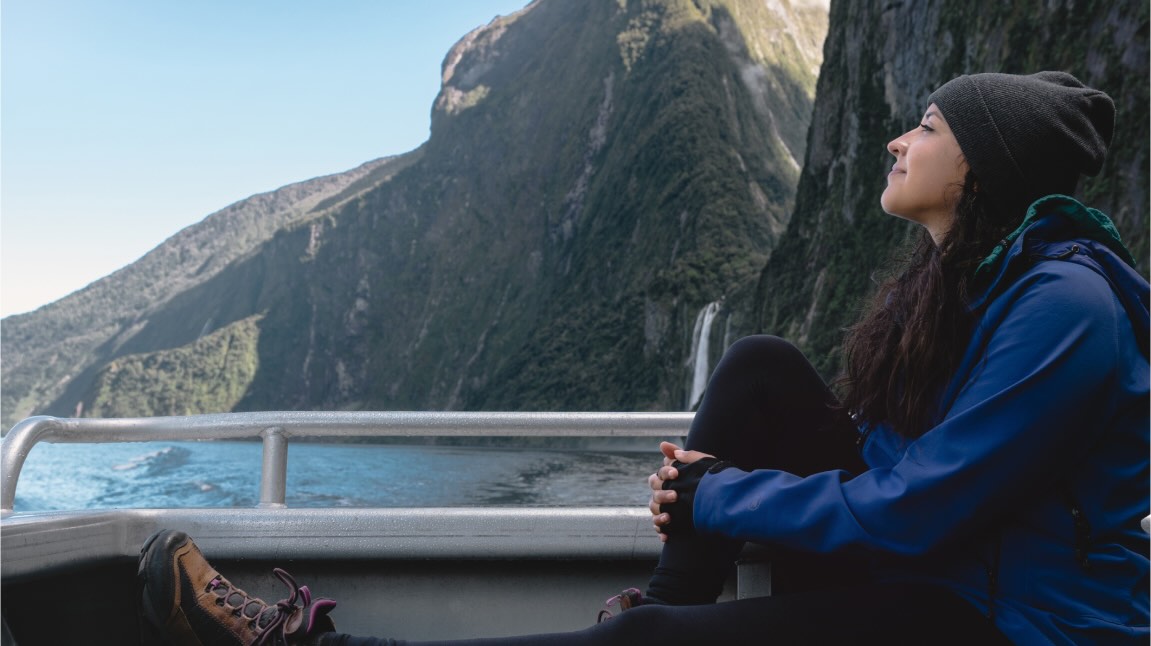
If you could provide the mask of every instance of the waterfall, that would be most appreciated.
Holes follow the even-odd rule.
[[[688,410],[693,409],[703,394],[710,376],[709,355],[711,326],[720,307],[721,301],[717,301],[708,304],[700,310],[695,322],[693,333],[693,339],[690,364],[692,368],[692,381],[690,394],[687,403]]]

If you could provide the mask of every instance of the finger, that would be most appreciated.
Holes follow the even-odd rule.
[[[676,479],[678,476],[678,469],[670,466],[661,467],[657,472],[659,479],[664,481]]]
[[[675,451],[674,454],[675,459],[682,463],[689,464],[704,458],[714,458],[714,456],[698,451],[686,451],[681,449]]]
[[[673,503],[677,500],[677,495],[675,491],[661,491],[654,492],[649,502],[649,509],[653,515],[659,515],[661,512],[661,505]]]
[[[653,491],[659,491],[663,490],[666,479],[666,473],[657,472],[657,473],[650,476],[648,480],[649,486]]]

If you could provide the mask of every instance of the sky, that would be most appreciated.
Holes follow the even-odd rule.
[[[211,0],[1,0],[0,5],[0,316],[29,311],[58,299],[138,259],[173,234],[236,201],[298,181],[351,169],[366,161],[411,150],[428,139],[431,107],[440,85],[441,64],[450,47],[470,30],[524,7],[526,0]]]

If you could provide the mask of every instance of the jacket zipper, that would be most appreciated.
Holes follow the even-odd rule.
[[[1070,257],[1080,253],[1082,249],[1079,244],[1073,244],[1070,248],[1056,255],[1052,256],[1035,255],[1031,257],[1031,261],[1048,260],[1065,260]]]

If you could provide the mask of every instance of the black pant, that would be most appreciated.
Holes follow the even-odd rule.
[[[920,585],[894,584],[874,584],[857,587],[835,588],[695,606],[642,605],[591,627],[577,632],[457,641],[410,642],[329,634],[321,644],[325,646],[499,646],[670,645],[735,645],[739,644],[818,645],[949,645],[980,646],[1010,643],[975,608],[942,588]]]
[[[659,563],[649,583],[647,595],[669,604],[640,606],[580,632],[422,644],[544,644],[561,646],[587,644],[711,644],[764,643],[795,644],[884,643],[888,644],[1007,643],[1000,632],[972,606],[944,589],[920,585],[869,582],[863,568],[852,560],[781,551],[773,557],[773,596],[714,604],[743,544],[723,537],[675,536],[665,543]],[[857,430],[848,416],[838,406],[830,390],[800,351],[782,339],[766,336],[744,338],[730,347],[714,371],[687,438],[686,447],[728,459],[744,470],[768,468],[804,475],[838,468],[856,474],[866,469],[856,450]],[[331,634],[321,644],[355,646],[409,644],[413,643]]]
[[[743,338],[731,346],[715,369],[692,424],[685,447],[732,461],[742,470],[776,469],[802,476],[840,468],[856,475],[867,469],[857,450],[858,430],[814,368],[796,347],[777,337],[759,336]],[[720,537],[675,537],[666,543],[646,594],[674,605],[714,603],[743,543]],[[782,592],[821,588],[833,583],[858,582],[862,567],[849,560],[781,551],[773,561],[773,591]]]

